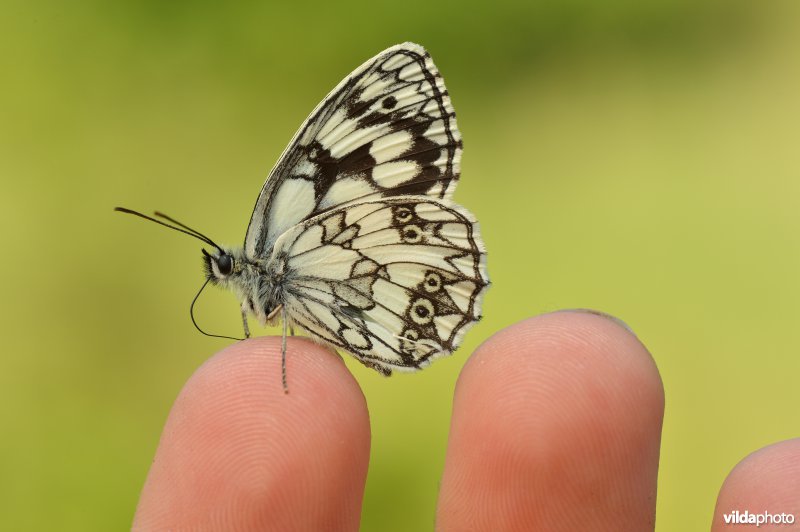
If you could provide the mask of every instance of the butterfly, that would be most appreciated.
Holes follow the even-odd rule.
[[[214,249],[203,251],[206,281],[232,290],[239,298],[246,337],[250,337],[246,316],[253,315],[262,325],[283,322],[282,374],[286,392],[286,329],[297,327],[317,341],[348,352],[365,365],[387,376],[396,370],[413,371],[424,367],[437,358],[454,352],[467,330],[481,318],[481,304],[488,282],[485,248],[474,215],[450,199],[459,179],[462,142],[447,89],[429,54],[419,45],[409,42],[388,48],[362,64],[333,89],[302,124],[262,186],[241,248],[220,246],[201,233],[157,211],[158,220],[123,207],[116,210],[143,217],[200,239]]]

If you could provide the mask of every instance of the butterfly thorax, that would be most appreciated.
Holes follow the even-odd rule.
[[[222,248],[212,253],[203,252],[206,277],[211,283],[228,289],[234,292],[240,301],[244,313],[252,314],[262,325],[266,324],[269,316],[282,302],[284,281],[284,261],[252,259],[246,256],[243,248]]]

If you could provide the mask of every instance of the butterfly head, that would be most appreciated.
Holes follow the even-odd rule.
[[[208,280],[214,284],[226,284],[236,273],[241,271],[242,261],[243,258],[241,252],[220,247],[217,247],[211,253],[202,248],[205,275]]]

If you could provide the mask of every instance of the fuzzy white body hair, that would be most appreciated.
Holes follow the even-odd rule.
[[[262,326],[267,325],[271,313],[282,304],[282,285],[284,278],[284,269],[285,261],[279,259],[273,260],[253,260],[246,257],[243,248],[230,248],[222,246],[222,253],[214,253],[206,263],[207,275],[214,284],[232,291],[239,300],[243,315],[250,314],[254,316]],[[224,253],[233,258],[233,271],[225,276],[221,271],[218,263],[219,257]]]

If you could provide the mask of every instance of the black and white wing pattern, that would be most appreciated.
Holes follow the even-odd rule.
[[[480,318],[482,294],[488,284],[484,249],[475,219],[468,211],[448,200],[436,200],[421,196],[402,196],[351,204],[327,211],[291,228],[277,240],[270,261],[279,265],[283,293],[282,298],[289,322],[301,327],[318,339],[348,351],[366,365],[388,375],[394,370],[415,370],[424,367],[436,357],[451,353],[459,344],[466,330]]]
[[[304,122],[270,174],[259,195],[245,238],[245,255],[251,259],[267,258],[280,235],[295,225],[325,211],[350,202],[401,195],[417,195],[446,199],[451,196],[459,176],[462,144],[453,109],[442,78],[427,52],[418,44],[404,43],[385,50],[362,65],[341,82],[319,105]]]

